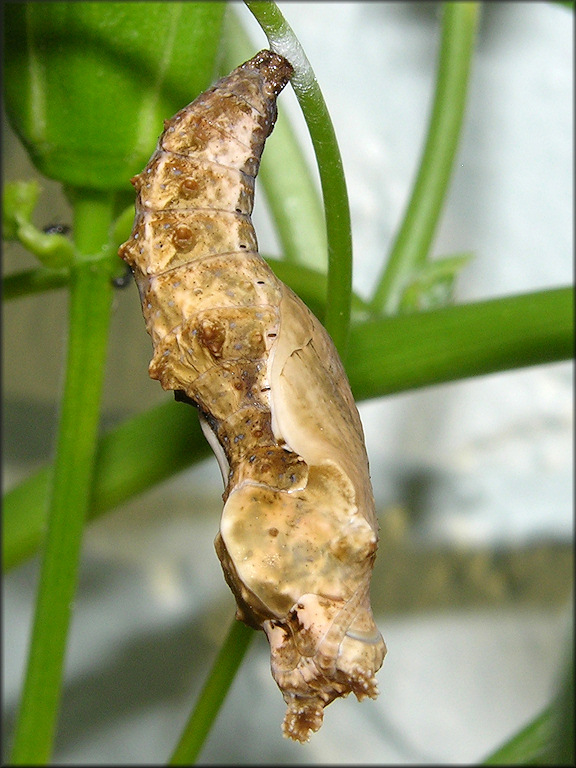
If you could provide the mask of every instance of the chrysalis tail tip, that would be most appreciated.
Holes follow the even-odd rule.
[[[305,704],[297,699],[288,702],[288,708],[282,726],[283,737],[303,744],[309,742],[312,734],[316,732],[321,728],[323,720],[323,702],[317,701],[311,701]]]

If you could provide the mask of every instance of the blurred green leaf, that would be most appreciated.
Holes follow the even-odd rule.
[[[486,765],[545,765],[544,758],[547,753],[552,730],[550,709],[547,709],[532,721],[481,764]]]
[[[4,78],[5,102],[9,120],[26,147],[35,166],[45,175],[69,185],[103,190],[129,189],[129,179],[145,165],[162,130],[162,121],[195,98],[209,83],[213,75],[224,5],[216,2],[162,2],[140,3],[118,2],[31,2],[4,4]]]
[[[132,496],[177,473],[194,462],[211,455],[211,450],[201,430],[195,410],[170,399],[161,405],[134,417],[100,438],[96,458],[95,478],[89,515],[93,517],[125,501]],[[33,554],[41,543],[46,523],[46,501],[52,468],[48,466],[31,475],[27,480],[5,493],[2,525],[3,565],[4,570],[12,568]]]
[[[3,276],[2,281],[2,296],[3,300],[11,300],[50,290],[55,290],[67,286],[70,280],[70,269],[64,269],[55,270],[43,268],[37,269],[30,269]]]
[[[399,311],[401,313],[424,311],[435,309],[451,303],[453,299],[456,280],[462,270],[469,262],[474,254],[466,253],[442,257],[427,261],[409,282],[403,291]]]
[[[419,387],[527,366],[572,358],[574,341],[573,288],[562,288],[448,307],[436,310],[368,321],[353,327],[347,369],[355,397],[361,400]]]
[[[506,765],[567,766],[575,764],[574,722],[574,680],[573,637],[571,632],[566,648],[569,661],[563,667],[563,676],[557,694],[551,704],[541,713],[486,759],[482,765]]]
[[[266,255],[266,260],[278,278],[291,287],[302,299],[319,319],[323,320],[325,312],[328,281],[326,273],[296,263],[275,259]],[[369,313],[368,304],[356,294],[352,293],[352,316],[357,321],[367,318]]]

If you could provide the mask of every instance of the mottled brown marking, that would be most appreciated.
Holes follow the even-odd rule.
[[[224,327],[219,323],[206,318],[200,325],[198,336],[200,343],[204,345],[212,354],[215,358],[222,357],[222,350],[226,337],[226,332]]]

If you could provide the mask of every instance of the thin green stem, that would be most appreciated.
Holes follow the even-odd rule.
[[[275,226],[284,260],[326,272],[327,255],[325,219],[318,189],[293,127],[284,109],[280,106],[273,133],[267,140],[259,171],[259,177]],[[227,72],[252,55],[255,49],[232,7],[227,17],[226,40],[221,68],[223,72]]]
[[[327,248],[325,220],[319,193],[288,116],[284,112],[280,112],[274,131],[268,142],[259,173],[284,256],[285,260],[324,272],[327,268]],[[282,167],[282,172],[278,172],[278,167]]]
[[[179,742],[169,762],[170,765],[189,765],[195,763],[212,725],[215,720],[254,635],[254,631],[242,622],[234,619],[223,645],[219,652],[189,720],[186,725]]]
[[[296,68],[291,82],[305,118],[314,148],[318,165],[325,213],[328,254],[328,298],[324,323],[341,356],[345,357],[350,321],[352,278],[352,234],[347,189],[340,152],[331,119],[313,71],[294,33],[274,3],[245,0],[246,4],[266,34],[272,49],[286,56]]]
[[[5,300],[10,300],[34,294],[57,289],[67,286],[70,280],[70,273],[69,269],[50,270],[42,267],[25,270],[4,276],[2,280],[2,298]]]
[[[109,260],[102,260],[102,248],[107,242],[112,213],[112,199],[110,194],[78,193],[75,197],[75,240],[78,254],[88,257],[73,267],[71,275],[67,366],[53,477],[49,496],[48,525],[27,669],[16,729],[12,758],[14,764],[44,764],[50,760],[58,713],[68,629],[77,581],[77,573],[84,520],[89,506],[96,447],[103,374],[105,364],[112,293]],[[99,262],[90,260],[97,254],[101,255]]]
[[[445,199],[451,175],[462,125],[479,9],[478,2],[450,2],[443,5],[442,36],[434,101],[425,144],[414,186],[403,220],[371,303],[373,315],[393,314],[398,311],[404,289],[409,281],[427,260]]]

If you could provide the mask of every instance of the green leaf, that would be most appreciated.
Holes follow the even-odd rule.
[[[488,757],[482,765],[520,765],[551,766],[574,765],[575,757],[574,726],[574,679],[573,638],[571,634],[566,645],[567,657],[558,691],[552,702],[546,709]]]
[[[470,261],[474,254],[466,253],[448,256],[427,261],[407,284],[403,292],[399,309],[399,313],[405,313],[430,310],[442,307],[452,302],[454,295],[455,282],[461,271]]]
[[[55,290],[67,286],[70,280],[70,271],[66,269],[55,270],[43,268],[37,269],[30,269],[7,275],[2,277],[2,298],[5,300],[11,300],[50,290]]]
[[[552,729],[550,711],[546,710],[532,721],[504,745],[483,762],[484,765],[545,765],[544,758],[547,753]]]
[[[347,369],[354,394],[357,399],[364,399],[489,373],[572,358],[574,345],[573,288],[562,288],[448,307],[431,311],[369,321],[353,327]]]
[[[276,276],[295,291],[318,318],[322,321],[325,315],[328,280],[326,273],[287,261],[276,259],[264,254],[266,260]],[[352,315],[354,320],[358,322],[369,317],[369,305],[360,297],[353,292],[352,297]]]
[[[4,63],[5,104],[10,122],[27,149],[34,164],[44,175],[72,186],[104,190],[129,189],[129,179],[145,165],[162,130],[162,120],[193,100],[212,78],[224,8],[224,3],[33,2],[5,4],[4,9],[5,38]]]
[[[134,417],[104,436],[100,438],[96,457],[95,478],[89,513],[90,518],[96,516],[177,473],[194,462],[210,456],[211,450],[200,428],[195,410],[170,399],[162,405]],[[3,569],[11,569],[33,554],[41,543],[46,523],[46,500],[50,479],[50,467],[45,467],[4,495],[3,522]]]

